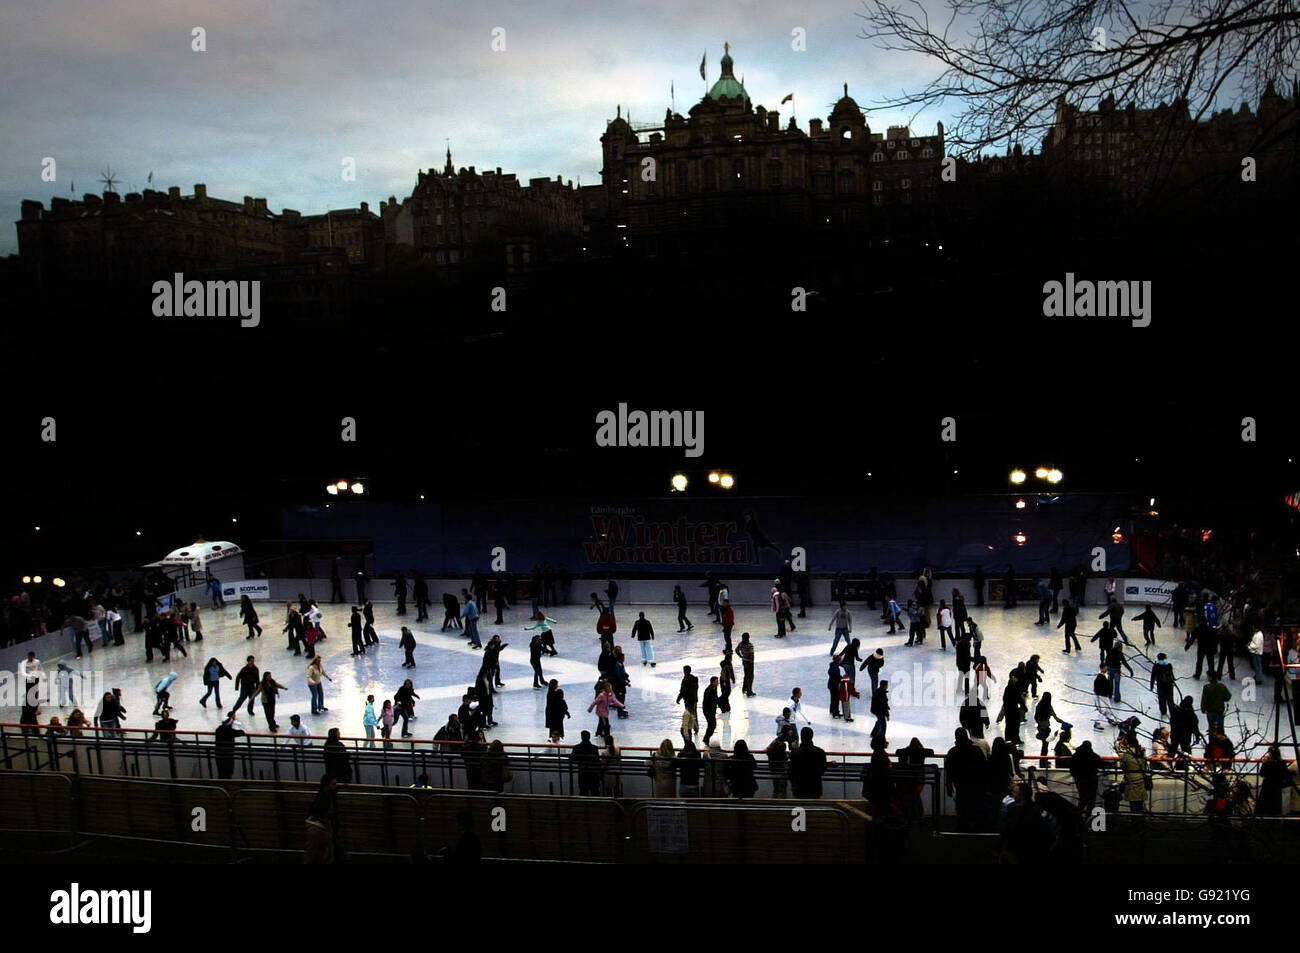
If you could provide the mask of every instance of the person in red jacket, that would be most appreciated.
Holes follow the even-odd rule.
[[[721,618],[725,643],[724,648],[724,652],[733,650],[731,638],[731,633],[735,623],[735,618],[734,611],[729,603],[721,608]]]
[[[840,680],[838,688],[841,710],[845,721],[850,723],[854,720],[851,714],[851,699],[860,697],[848,674],[843,674]],[[846,669],[851,671],[851,663],[846,663]]]
[[[612,642],[612,636],[617,630],[616,620],[612,609],[602,607],[596,626],[596,630],[601,641],[608,641]]]

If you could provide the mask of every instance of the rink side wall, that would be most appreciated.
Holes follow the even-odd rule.
[[[690,611],[697,611],[707,605],[707,596],[699,576],[685,578],[626,579],[616,574],[611,577],[588,578],[571,583],[569,604],[586,604],[594,590],[604,601],[607,578],[617,579],[619,587],[617,604],[670,605],[674,585],[680,585],[687,598]],[[305,579],[284,578],[270,580],[271,602],[286,602],[297,599],[300,593],[323,604],[329,601],[331,586],[328,579]],[[738,605],[766,605],[770,603],[771,580],[728,580],[731,601]],[[441,595],[450,592],[459,598],[461,590],[469,588],[470,578],[428,579],[432,604],[431,617],[441,610]],[[973,615],[975,608],[974,584],[971,579],[938,579],[936,599],[950,599],[952,587],[960,589]],[[394,603],[396,599],[392,579],[367,579],[367,598],[376,604]],[[826,606],[830,601],[831,579],[812,579],[813,606]],[[1104,603],[1104,578],[1087,580],[1086,604]],[[900,578],[896,582],[900,603],[905,603],[915,584],[915,578]],[[355,582],[344,579],[344,593],[351,602],[356,596]],[[1116,577],[1118,598],[1123,603],[1123,577]],[[850,610],[865,607],[863,600],[849,600]],[[491,614],[495,609],[490,605],[479,607],[481,614]],[[408,579],[408,606],[411,601]],[[986,598],[990,588],[986,581]]]
[[[901,577],[929,566],[938,574],[967,575],[980,565],[992,581],[1011,563],[1019,575],[1045,574],[1054,566],[1065,572],[1077,564],[1094,565],[1097,551],[1104,552],[1106,572],[1125,573],[1132,564],[1129,543],[1112,541],[1115,526],[1131,534],[1130,500],[1117,494],[1036,495],[1026,492],[1027,508],[1016,510],[1017,494],[915,500],[688,497],[594,504],[523,501],[398,504],[363,501],[335,506],[294,506],[281,509],[282,537],[287,547],[318,553],[332,541],[367,541],[374,558],[367,575],[419,571],[430,577],[452,577],[478,569],[488,572],[503,568],[521,575],[542,564],[567,568],[575,578],[685,577],[699,582],[709,570],[732,580],[770,578],[800,551],[810,573],[827,577],[836,572],[860,574],[875,566]],[[291,574],[329,576],[326,561]],[[356,571],[357,558],[344,556],[341,565],[345,579]]]

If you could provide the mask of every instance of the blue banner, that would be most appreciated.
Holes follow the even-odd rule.
[[[544,561],[573,571],[701,575],[714,568],[733,576],[773,574],[800,547],[813,573],[880,571],[914,572],[928,565],[938,572],[1001,571],[1010,562],[1018,571],[1039,572],[1091,562],[1096,548],[1105,551],[1107,571],[1122,572],[1130,565],[1128,544],[1111,542],[1113,528],[1126,522],[1127,503],[1120,497],[1081,495],[1033,499],[1022,509],[1014,508],[1014,498],[997,496],[921,501],[832,501],[783,499],[666,499],[635,502],[565,503],[364,504],[358,507],[300,507],[284,511],[286,538],[372,539],[377,573],[416,569],[431,574],[469,573],[475,569],[489,570],[495,548],[505,550],[508,568],[523,572]]]

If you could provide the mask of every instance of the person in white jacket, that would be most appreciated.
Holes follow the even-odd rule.
[[[956,641],[953,632],[953,613],[945,600],[940,600],[940,605],[937,616],[938,627],[941,639],[941,650],[946,650],[946,641],[952,641],[956,646]]]
[[[27,688],[31,688],[37,683],[44,673],[42,664],[34,651],[29,651],[25,659],[19,662],[19,671],[25,680]]]
[[[19,662],[19,671],[24,679],[24,704],[37,705],[41,682],[44,676],[43,666],[34,651],[29,651],[25,659]]]
[[[1262,630],[1257,630],[1253,635],[1248,644],[1248,652],[1250,656],[1257,686],[1263,683],[1263,670],[1264,636]]]

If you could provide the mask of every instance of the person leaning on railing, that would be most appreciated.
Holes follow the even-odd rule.
[[[657,798],[672,798],[677,796],[676,779],[675,749],[670,739],[665,738],[660,743],[655,754],[651,759],[648,773],[653,780],[653,796]]]

